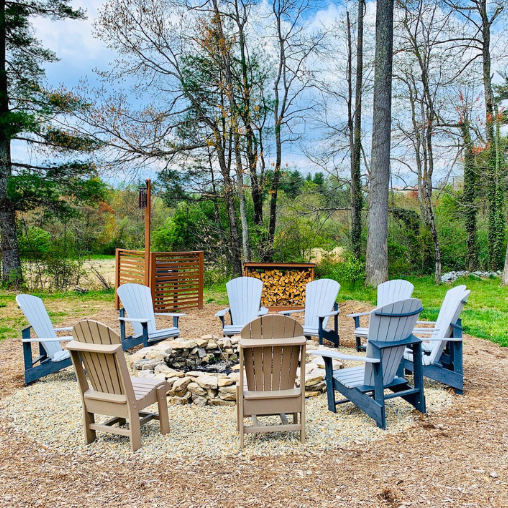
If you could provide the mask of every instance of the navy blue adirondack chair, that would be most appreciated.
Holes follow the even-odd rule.
[[[163,340],[170,338],[176,338],[181,334],[178,325],[179,318],[186,315],[182,313],[155,313],[150,288],[143,285],[131,283],[127,283],[118,287],[117,292],[123,306],[120,310],[120,332],[123,350],[126,350],[141,344],[145,347]],[[155,316],[165,316],[173,318],[173,327],[158,330],[156,327]],[[127,337],[125,323],[130,322],[134,331],[133,335]],[[128,317],[124,314],[127,312]]]
[[[415,328],[414,334],[427,336],[423,339],[422,348],[423,375],[453,388],[457,394],[463,394],[463,351],[462,328],[460,316],[470,294],[465,285],[461,285],[449,290],[446,294],[436,322],[420,321],[416,325],[434,325],[430,328]],[[399,375],[403,375],[404,368],[407,373],[414,372],[414,365],[415,361],[410,350],[406,350],[400,366]]]
[[[29,384],[45,376],[63,369],[71,365],[71,360],[69,351],[62,349],[60,342],[72,340],[72,336],[62,336],[58,337],[56,332],[63,331],[71,331],[73,327],[58,328],[54,328],[52,324],[46,309],[41,299],[32,295],[20,294],[15,298],[18,304],[30,324],[30,325],[22,330],[22,338],[24,359],[25,377],[25,384]],[[39,343],[39,355],[34,359],[32,353],[32,343]],[[31,338],[31,329],[33,329],[38,338]]]
[[[422,413],[426,412],[421,358],[422,354],[422,342],[412,332],[422,308],[421,300],[408,299],[384,305],[370,312],[366,357],[347,355],[332,351],[320,350],[310,353],[323,356],[325,363],[328,404],[330,411],[335,412],[338,404],[352,402],[363,411],[375,420],[379,428],[386,428],[385,404],[387,399],[401,397],[411,404]],[[414,386],[411,386],[405,378],[396,375],[406,347],[411,349],[415,359],[414,368]],[[335,370],[331,369],[333,358],[363,362],[364,366]],[[335,400],[335,390],[346,398],[339,400]],[[392,394],[385,394],[386,389],[391,390]]]
[[[278,313],[288,316],[294,313],[301,312],[305,312],[304,335],[308,338],[317,335],[319,344],[323,344],[323,339],[328,340],[338,347],[340,341],[338,327],[338,316],[340,312],[336,301],[340,288],[340,284],[334,280],[330,279],[321,279],[310,282],[306,285],[305,304],[305,309],[284,311]],[[332,316],[333,318],[333,328],[329,329],[325,327]]]

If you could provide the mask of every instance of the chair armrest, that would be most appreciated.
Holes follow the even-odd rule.
[[[72,341],[67,345],[67,349],[71,351],[99,353],[112,353],[122,350],[122,344],[96,344],[84,343],[76,341]]]
[[[188,314],[182,313],[154,313],[154,315],[161,316],[178,317],[186,316]]]
[[[142,318],[143,319],[133,318],[123,317],[119,317],[118,320],[121,321],[138,322],[142,323],[146,323],[150,321],[150,319]]]
[[[447,338],[427,338],[423,339],[423,342],[445,342],[449,341],[454,342],[462,342],[463,340],[464,339],[460,337],[458,338],[451,337]]]
[[[60,328],[54,328],[54,330],[58,332],[61,331],[72,331],[73,329],[73,327],[64,327]]]
[[[342,359],[346,360],[359,361],[367,363],[380,363],[380,359],[373,358],[360,356],[347,355],[336,352],[329,351],[323,350],[319,350],[315,351],[311,351],[310,354],[337,359]]]
[[[241,349],[250,348],[263,347],[286,346],[301,346],[306,344],[306,338],[303,336],[299,336],[299,337],[279,339],[243,339],[243,338],[239,340],[239,345]]]
[[[416,324],[430,324],[434,325],[437,323],[434,321],[417,321]]]
[[[268,309],[265,307],[261,307],[258,313],[258,316],[263,316],[267,314],[268,314]]]
[[[305,309],[294,309],[296,310],[279,311],[278,314],[289,315],[295,313],[301,312],[305,312]]]
[[[217,312],[215,315],[215,317],[223,317],[227,314],[226,313],[231,309],[227,308]]]
[[[322,314],[318,314],[318,316],[316,317],[323,318],[338,315],[340,312],[340,310],[336,310],[329,313]]]
[[[62,336],[64,337],[50,338],[38,338],[22,339],[22,342],[37,342],[44,343],[48,342],[65,341],[69,341],[73,340],[73,336]]]
[[[373,345],[376,348],[380,350],[392,348],[401,346],[405,346],[415,344],[422,342],[423,341],[413,335],[403,340],[386,342],[382,341],[369,340],[369,344]]]
[[[348,314],[347,317],[351,317],[353,318],[368,315],[370,315],[370,311],[365,311],[367,312],[364,312]]]

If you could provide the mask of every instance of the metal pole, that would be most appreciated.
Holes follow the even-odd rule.
[[[145,212],[145,286],[149,287],[150,283],[150,236],[151,214],[151,179],[146,179],[146,190],[147,202]]]

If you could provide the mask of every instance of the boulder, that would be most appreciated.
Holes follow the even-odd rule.
[[[214,406],[235,406],[237,402],[233,401],[226,400],[220,399],[212,399],[208,401],[209,405]]]
[[[193,394],[193,395],[200,396],[206,396],[207,394],[207,390],[201,387],[196,383],[192,382],[187,386],[187,390]]]
[[[185,395],[181,396],[171,396],[167,398],[168,404],[178,405],[179,404],[187,404],[190,402],[191,398],[191,393],[186,391]]]

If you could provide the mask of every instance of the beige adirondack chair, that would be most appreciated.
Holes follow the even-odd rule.
[[[240,379],[237,388],[237,423],[240,436],[240,448],[244,447],[244,433],[291,431],[300,431],[301,442],[305,443],[305,371],[304,364],[306,344],[302,326],[291,318],[279,315],[268,315],[256,319],[242,329],[239,343],[240,353]],[[281,415],[282,425],[260,425],[256,417],[269,415]],[[299,360],[302,364],[299,388],[295,383]],[[244,417],[252,417],[253,425],[247,427],[244,423]],[[285,413],[294,415],[292,424],[287,423]]]
[[[129,437],[132,451],[137,451],[141,446],[140,426],[153,419],[160,419],[160,430],[163,435],[169,432],[169,421],[166,394],[170,388],[165,381],[143,378],[130,377],[122,348],[120,337],[110,328],[96,321],[85,320],[78,323],[73,330],[74,340],[67,345],[76,373],[83,403],[85,439],[88,445],[96,439],[96,430]],[[114,417],[102,424],[97,424],[94,417],[95,413]],[[157,402],[159,413],[149,413],[141,410]],[[123,425],[129,421],[129,428],[112,427],[116,424]]]

